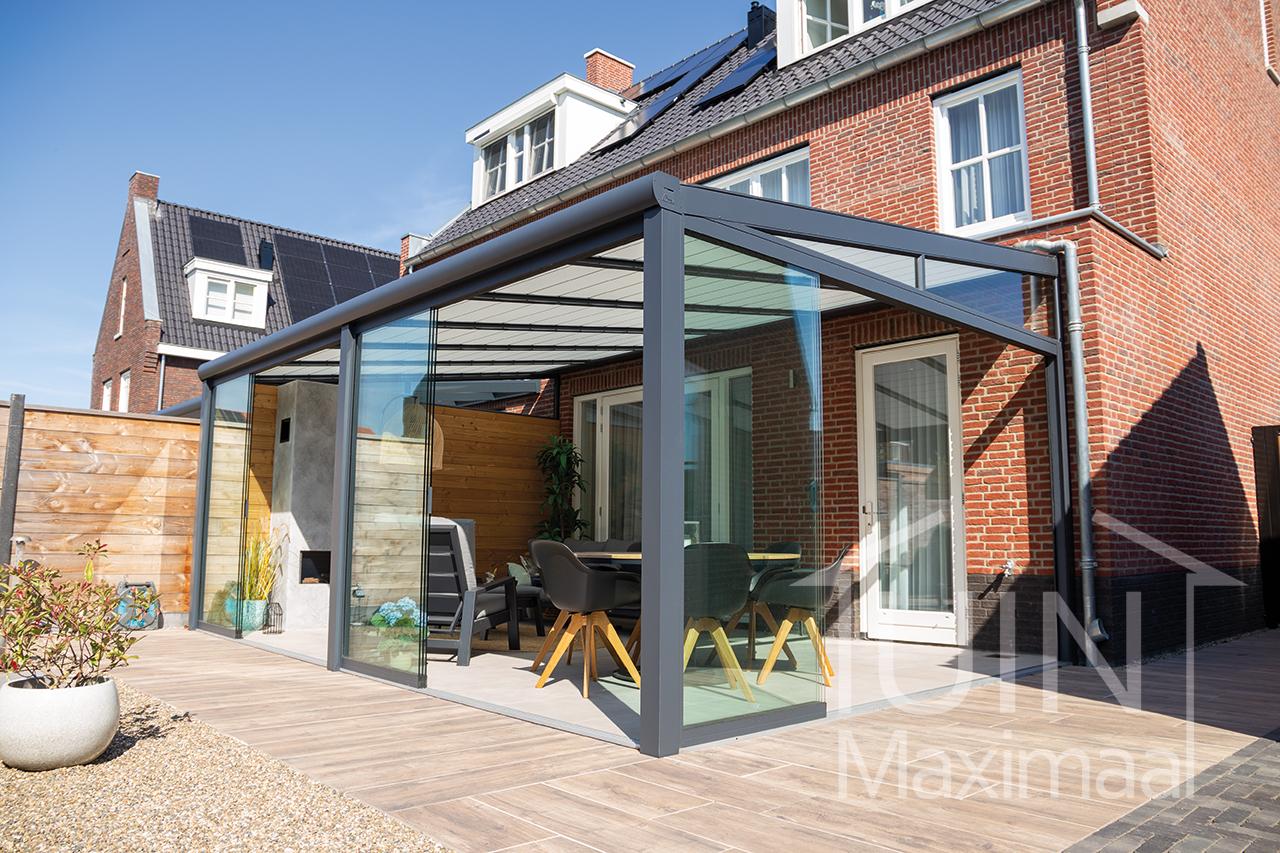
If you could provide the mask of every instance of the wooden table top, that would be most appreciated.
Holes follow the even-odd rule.
[[[642,552],[610,552],[585,551],[576,553],[577,557],[590,559],[620,561],[640,561],[642,557]],[[777,552],[752,552],[747,555],[751,562],[765,561],[798,561],[801,555],[797,553]]]

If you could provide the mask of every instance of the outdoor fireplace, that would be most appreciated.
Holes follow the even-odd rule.
[[[317,583],[326,584],[330,583],[330,568],[331,552],[327,550],[303,550],[300,554],[300,570],[299,581],[304,584],[312,584]]]

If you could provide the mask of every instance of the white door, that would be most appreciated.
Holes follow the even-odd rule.
[[[870,638],[959,645],[965,614],[963,498],[963,475],[956,337],[943,338],[860,351],[857,356],[858,422],[861,537],[862,616],[866,632]]]

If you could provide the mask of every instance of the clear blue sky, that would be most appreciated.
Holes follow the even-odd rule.
[[[127,180],[135,169],[160,175],[162,199],[393,250],[403,232],[434,230],[468,201],[470,160],[463,129],[562,71],[582,74],[584,52],[598,46],[635,63],[639,76],[657,69],[744,25],[750,0],[646,0],[642,3],[577,2],[399,3],[268,2],[13,3],[4,5],[0,42],[0,396],[23,392],[33,404],[87,406],[91,358],[123,214]]]

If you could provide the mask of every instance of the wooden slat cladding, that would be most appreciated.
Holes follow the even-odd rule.
[[[476,568],[481,577],[490,569],[501,569],[527,552],[527,544],[542,519],[543,480],[535,461],[536,454],[559,429],[559,422],[552,419],[452,408],[436,408],[436,417],[444,436],[444,468],[432,473],[433,511],[436,515],[475,520],[476,528]]]
[[[187,609],[191,566],[191,537],[195,503],[199,426],[198,421],[27,406],[25,417],[14,532],[28,540],[23,555],[46,563],[71,576],[79,573],[84,562],[75,552],[85,542],[100,538],[110,549],[98,562],[99,576],[106,580],[155,581],[167,612],[180,613]],[[0,466],[7,435],[9,407],[0,403]]]
[[[555,420],[499,413],[440,407],[434,413],[443,435],[443,468],[432,473],[433,514],[476,521],[476,572],[482,579],[490,569],[502,575],[505,564],[524,554],[542,516],[542,479],[535,462],[536,453],[559,428]],[[425,468],[425,450],[422,439],[399,439],[362,435],[357,437],[355,476],[353,542],[353,580],[357,579],[372,602],[416,592],[420,579],[422,546],[420,525]]]

